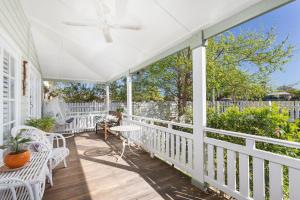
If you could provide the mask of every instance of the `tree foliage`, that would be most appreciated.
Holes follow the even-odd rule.
[[[58,96],[58,95],[62,96],[67,103],[86,102],[90,102],[94,101],[99,102],[103,102],[105,97],[105,91],[103,85],[97,84],[78,83],[72,82],[58,82],[54,83],[56,90],[52,91],[52,96]]]
[[[276,42],[276,35],[273,28],[268,33],[259,32],[242,32],[238,35],[228,32],[224,33],[212,38],[208,41],[207,56],[207,81],[208,97],[213,100],[217,97],[219,98],[226,97],[230,97],[234,100],[243,99],[258,99],[264,96],[269,90],[268,83],[270,75],[277,70],[282,70],[285,64],[289,62],[292,56],[294,47],[288,43],[288,38],[287,38],[280,42]]]
[[[127,95],[126,94],[127,89],[126,88],[126,77],[122,78],[113,82],[109,85],[110,89],[110,93],[111,99],[112,101],[125,102],[126,102]]]

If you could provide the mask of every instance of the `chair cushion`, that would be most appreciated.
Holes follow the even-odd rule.
[[[52,144],[50,140],[48,138],[45,133],[39,130],[31,129],[23,131],[22,132],[21,134],[23,138],[26,138],[31,139],[32,142],[36,142],[43,143],[47,146],[48,149],[52,149]]]
[[[48,146],[44,143],[42,142],[38,142],[38,141],[36,142],[32,142],[29,146],[29,150],[33,152],[38,152],[47,151],[49,150]]]
[[[54,168],[61,162],[69,155],[69,149],[65,147],[61,147],[57,148],[53,148],[51,157],[52,159],[52,168]]]

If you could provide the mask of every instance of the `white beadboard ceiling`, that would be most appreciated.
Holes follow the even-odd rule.
[[[24,10],[30,21],[32,28],[32,33],[36,48],[42,72],[43,78],[48,79],[73,80],[78,80],[106,82],[119,75],[127,72],[132,68],[149,59],[159,52],[171,46],[184,38],[188,37],[197,31],[211,26],[238,13],[243,10],[261,1],[262,0],[128,0],[127,11],[122,20],[129,20],[139,24],[143,27],[140,31],[112,29],[111,32],[113,39],[113,43],[106,43],[101,32],[95,28],[87,27],[73,27],[62,24],[62,21],[71,21],[92,19],[96,19],[96,12],[93,6],[93,0],[21,0]],[[115,12],[115,0],[103,0],[110,9],[113,17]]]

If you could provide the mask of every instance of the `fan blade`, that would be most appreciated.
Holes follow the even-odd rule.
[[[122,29],[137,30],[141,30],[142,28],[142,26],[138,25],[123,24],[114,24],[109,26],[112,28],[118,29]]]
[[[97,23],[91,22],[75,22],[67,21],[63,21],[62,23],[69,26],[80,26],[89,27],[93,27],[97,26]]]
[[[102,31],[105,39],[107,43],[112,43],[113,42],[111,34],[109,28],[103,28]]]
[[[127,10],[128,0],[115,0],[115,4],[116,14],[117,18],[121,18],[125,16]]]

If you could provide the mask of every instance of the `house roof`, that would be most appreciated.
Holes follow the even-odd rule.
[[[277,92],[273,92],[268,94],[268,96],[291,96],[291,94],[287,92],[281,91]]]
[[[194,36],[202,30],[207,30],[207,37],[221,30],[215,30],[215,26],[223,22],[223,26],[219,25],[222,30],[248,19],[280,5],[289,2],[288,0],[269,0],[180,0],[102,0],[110,13],[106,15],[109,20],[123,23],[140,24],[141,30],[134,30],[112,29],[111,33],[113,40],[112,44],[105,42],[103,35],[99,28],[89,27],[75,27],[64,25],[63,21],[97,20],[97,14],[93,0],[21,0],[23,8],[31,23],[31,29],[37,52],[42,73],[43,79],[80,80],[106,82],[118,77],[152,61],[158,55]],[[126,9],[122,9],[124,13],[120,18],[117,11],[118,3],[127,1]],[[251,11],[241,17],[241,12],[254,7],[260,4],[255,13]],[[271,4],[266,6],[266,1]],[[231,23],[232,19],[236,22]]]

